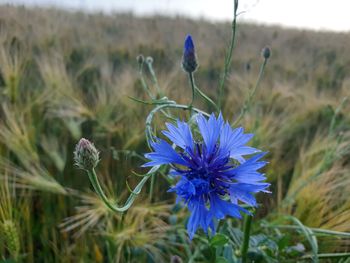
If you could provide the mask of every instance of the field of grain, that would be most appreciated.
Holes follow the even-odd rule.
[[[175,203],[175,194],[167,192],[170,182],[165,169],[154,177],[153,187],[148,181],[127,213],[116,213],[108,209],[94,192],[85,173],[74,166],[73,153],[78,140],[83,137],[93,141],[100,152],[101,160],[96,170],[108,197],[122,206],[129,194],[128,187],[134,188],[141,179],[137,174],[145,173],[143,153],[149,152],[145,135],[145,118],[154,106],[136,102],[133,98],[150,101],[143,89],[144,80],[153,93],[185,105],[190,104],[191,92],[187,77],[181,67],[184,37],[190,33],[195,41],[199,67],[195,73],[196,85],[215,102],[218,98],[218,86],[231,33],[231,23],[210,23],[206,21],[164,17],[138,18],[128,14],[103,15],[34,8],[0,6],[0,262],[239,262],[243,220],[229,219],[221,222],[219,228],[222,234],[216,241],[201,232],[190,242],[186,232],[187,209],[182,205]],[[259,206],[253,219],[248,254],[251,262],[349,262],[350,239],[350,105],[348,99],[350,92],[350,34],[305,31],[238,23],[236,41],[230,70],[225,84],[222,114],[231,124],[236,121],[250,91],[255,85],[263,59],[261,49],[268,44],[272,51],[259,86],[249,108],[237,124],[255,135],[251,144],[269,153],[264,157],[269,163],[264,169],[272,194],[257,194]],[[216,108],[198,95],[194,101],[194,106],[210,113]],[[152,68],[145,63],[141,77],[136,56],[153,57]],[[155,123],[159,132],[164,127],[165,117],[156,116]],[[188,119],[191,113],[183,111],[170,111],[178,117]],[[157,79],[155,80],[150,69],[154,69]]]

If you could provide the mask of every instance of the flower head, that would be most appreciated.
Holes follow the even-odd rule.
[[[267,192],[268,183],[262,182],[267,178],[257,170],[265,166],[266,162],[260,160],[265,154],[254,148],[245,145],[254,135],[244,133],[243,128],[232,129],[228,122],[224,121],[221,114],[216,118],[213,113],[208,119],[199,114],[197,118],[197,124],[200,135],[199,140],[195,140],[188,123],[177,120],[177,125],[166,123],[167,129],[163,133],[176,147],[175,149],[163,139],[159,139],[151,145],[154,151],[145,155],[150,161],[143,166],[150,166],[168,164],[172,167],[171,174],[179,177],[179,182],[168,191],[177,193],[177,201],[184,201],[191,213],[187,226],[188,233],[191,239],[196,231],[200,226],[206,233],[209,227],[215,232],[214,221],[222,219],[228,216],[241,218],[240,212],[248,213],[250,212],[240,206],[240,202],[253,206],[257,205],[253,192]],[[259,153],[248,159],[244,157],[249,155]]]
[[[76,146],[74,153],[74,160],[76,165],[80,168],[86,170],[90,170],[96,167],[99,161],[99,153],[97,149],[95,148],[94,144],[89,141],[89,140],[82,138],[78,143]]]
[[[262,55],[264,59],[266,59],[270,58],[271,54],[271,50],[270,47],[267,46],[263,48],[262,51]]]
[[[194,44],[192,39],[191,35],[187,35],[187,36],[184,43],[184,47],[182,65],[183,69],[188,73],[190,73],[194,72],[197,68],[198,65],[196,56]]]

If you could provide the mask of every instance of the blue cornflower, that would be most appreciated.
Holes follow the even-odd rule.
[[[197,68],[198,65],[196,55],[194,44],[192,39],[191,35],[187,35],[187,36],[184,43],[183,57],[182,62],[182,66],[185,71],[189,73],[190,73],[194,72]]]
[[[177,193],[177,201],[184,201],[191,213],[187,226],[188,233],[191,239],[196,231],[200,226],[206,233],[209,227],[215,232],[214,221],[222,219],[226,216],[241,218],[240,212],[248,213],[250,212],[240,206],[238,201],[242,202],[251,206],[257,206],[253,193],[262,192],[267,192],[268,183],[262,182],[267,178],[257,170],[265,166],[266,162],[260,160],[265,154],[254,148],[245,145],[253,136],[253,134],[245,134],[243,128],[232,129],[228,122],[224,121],[221,114],[216,118],[213,113],[208,119],[201,115],[197,116],[197,124],[201,137],[197,142],[194,137],[188,124],[178,120],[177,125],[166,123],[167,129],[162,133],[177,147],[173,147],[163,139],[158,139],[151,145],[154,151],[145,155],[150,161],[143,166],[151,166],[168,164],[172,167],[171,174],[179,177],[179,182],[168,191]],[[244,156],[259,153],[246,160]]]

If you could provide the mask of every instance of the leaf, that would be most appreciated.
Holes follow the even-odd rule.
[[[295,217],[291,216],[285,216],[285,218],[290,220],[300,227],[300,229],[305,236],[309,243],[311,247],[313,255],[312,256],[312,260],[317,263],[318,261],[318,244],[317,239],[312,231],[312,230],[305,226],[300,222],[300,220]]]
[[[229,239],[226,235],[220,234],[216,234],[210,241],[210,246],[214,247],[218,247],[223,246],[228,243]]]
[[[227,259],[226,259],[223,257],[218,257],[217,259],[216,257],[215,263],[228,263]]]

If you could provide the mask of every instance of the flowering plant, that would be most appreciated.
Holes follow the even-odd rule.
[[[201,141],[195,141],[189,126],[186,122],[177,121],[177,126],[167,122],[168,130],[162,132],[172,143],[176,147],[182,149],[179,153],[168,143],[161,138],[151,144],[154,151],[145,155],[150,161],[143,166],[147,167],[166,164],[172,166],[171,175],[180,177],[179,182],[168,191],[177,193],[177,200],[184,200],[192,214],[188,220],[187,229],[191,239],[199,226],[206,232],[209,226],[215,232],[214,219],[222,219],[227,215],[241,219],[240,211],[250,215],[249,211],[239,206],[238,200],[250,206],[256,207],[257,203],[252,193],[263,191],[267,192],[268,183],[264,183],[265,176],[257,171],[267,163],[259,160],[266,154],[262,152],[245,161],[244,156],[259,152],[259,150],[244,145],[252,138],[253,134],[244,134],[243,128],[232,129],[228,122],[224,122],[222,114],[217,119],[213,113],[208,120],[201,113],[197,117],[197,123],[202,139]]]
[[[216,233],[218,221],[228,216],[241,219],[242,213],[247,215],[247,226],[245,230],[246,235],[242,245],[242,260],[245,261],[249,240],[250,219],[253,213],[250,209],[258,206],[254,194],[260,192],[268,193],[269,183],[265,182],[266,177],[258,170],[265,166],[266,162],[261,160],[266,154],[253,147],[245,145],[252,139],[253,134],[245,133],[242,127],[234,128],[224,119],[221,109],[225,80],[230,69],[234,41],[237,10],[238,1],[235,1],[234,18],[232,37],[230,47],[225,62],[225,66],[219,87],[219,95],[217,104],[195,85],[194,74],[198,67],[197,56],[193,39],[190,34],[185,38],[182,62],[182,68],[188,76],[193,97],[188,105],[180,104],[165,97],[158,99],[162,94],[152,66],[153,59],[148,56],[145,60],[143,55],[137,56],[142,84],[151,101],[145,101],[133,98],[137,102],[156,106],[147,116],[145,126],[146,139],[151,152],[144,155],[149,161],[142,166],[151,168],[131,193],[125,204],[121,206],[112,203],[106,196],[99,182],[95,169],[99,160],[98,152],[91,142],[85,139],[81,139],[76,148],[75,159],[77,166],[86,170],[92,185],[97,193],[106,205],[115,212],[124,212],[128,210],[149,178],[151,178],[151,195],[157,172],[165,165],[170,167],[169,176],[177,179],[177,183],[169,188],[168,192],[174,192],[177,196],[177,202],[185,202],[190,212],[187,224],[187,233],[192,240],[199,227],[207,233],[210,228],[212,236]],[[270,50],[266,47],[263,52],[263,60],[257,84],[250,92],[235,123],[236,125],[248,110],[252,98],[258,86],[267,61],[270,56]],[[167,130],[161,131],[166,139],[158,138],[152,124],[154,117],[159,112],[174,122],[166,123]],[[197,94],[213,106],[217,112],[210,114],[193,106],[194,100]],[[152,94],[145,82],[142,72],[144,64],[147,66],[157,88],[157,94]],[[169,109],[178,109],[190,111],[190,120],[182,121],[177,117],[170,114]],[[195,125],[191,124],[194,119]]]

